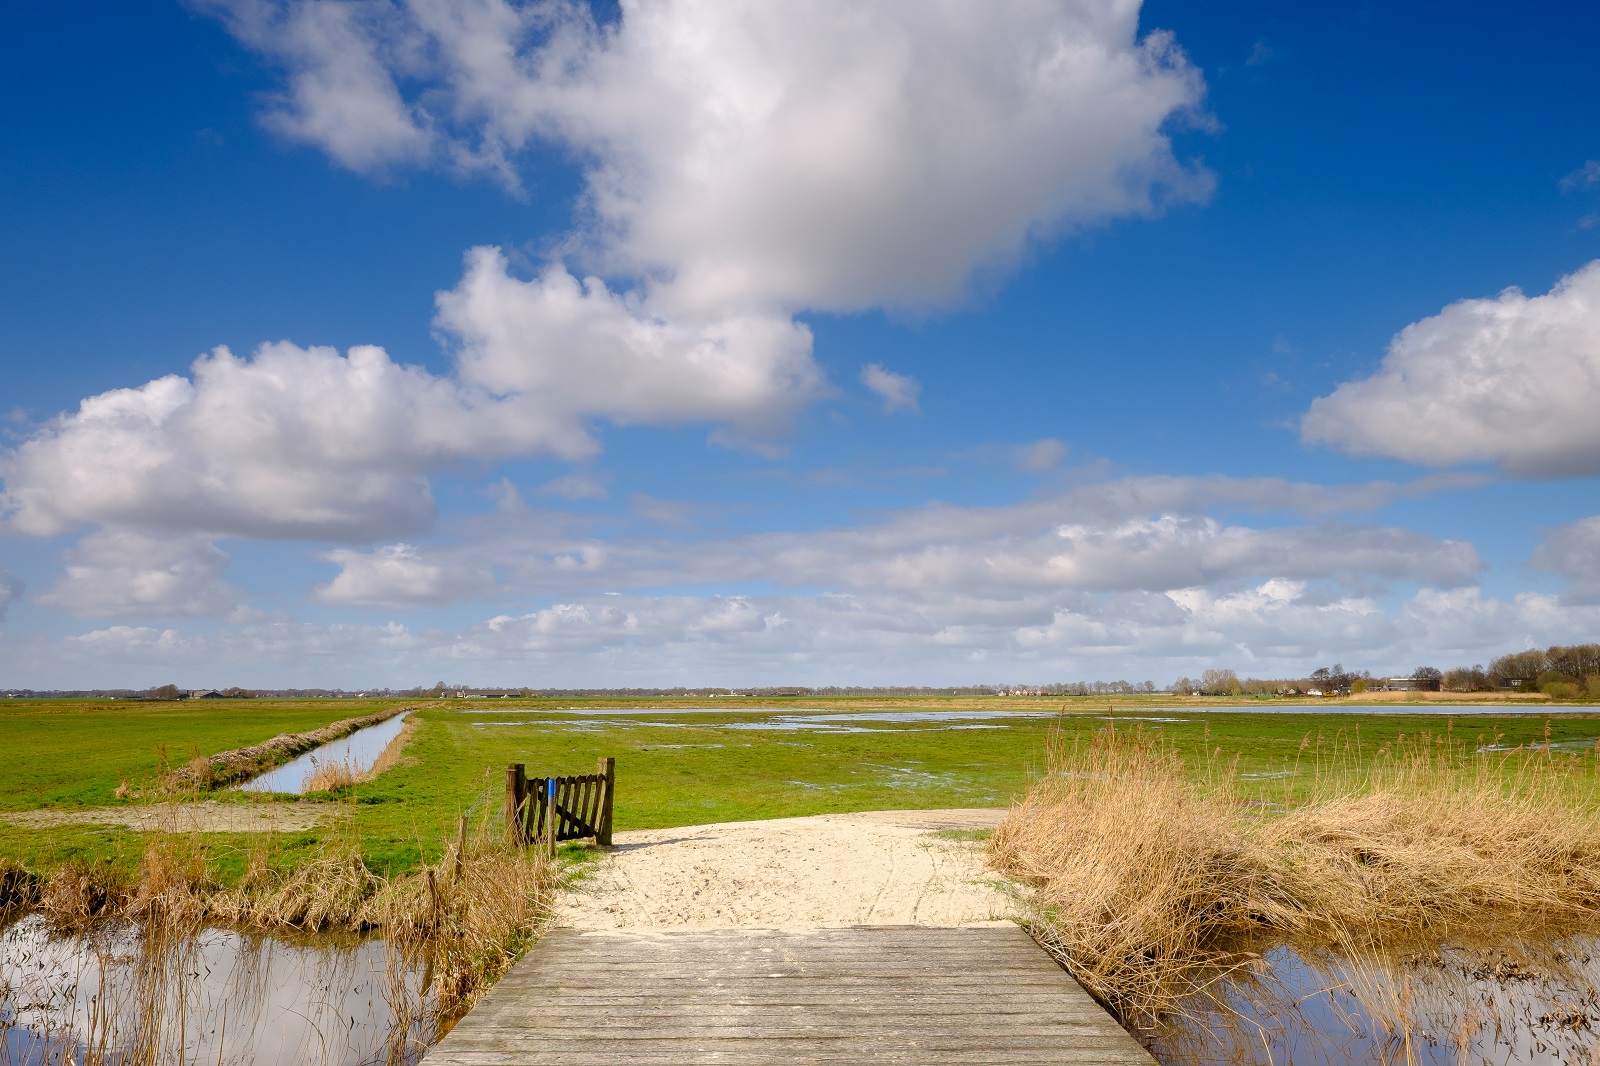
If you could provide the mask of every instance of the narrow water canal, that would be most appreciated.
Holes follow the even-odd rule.
[[[347,766],[354,773],[367,773],[384,749],[399,735],[408,714],[404,713],[380,723],[360,730],[344,738],[331,742],[238,786],[241,791],[299,794],[305,792],[305,783],[318,767]]]

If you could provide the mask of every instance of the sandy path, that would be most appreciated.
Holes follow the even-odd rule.
[[[908,924],[938,926],[974,925],[1003,918],[1015,909],[1001,879],[983,868],[981,843],[936,837],[936,831],[990,828],[999,822],[1004,810],[957,810],[871,812],[616,833],[614,851],[560,899],[557,922],[585,929],[639,929],[756,927],[803,928]]]
[[[70,824],[113,825],[144,831],[157,831],[178,833],[293,832],[304,831],[348,812],[331,809],[338,805],[285,803],[225,803],[203,801],[183,803],[162,803],[66,810],[51,809],[0,814],[0,822],[27,827],[52,827]]]

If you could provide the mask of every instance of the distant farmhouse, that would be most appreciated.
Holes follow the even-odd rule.
[[[1425,676],[1419,677],[1411,677],[1394,677],[1382,679],[1377,686],[1380,691],[1441,691],[1441,678]]]

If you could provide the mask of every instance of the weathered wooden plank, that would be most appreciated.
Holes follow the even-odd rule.
[[[623,1063],[652,1066],[715,1062],[735,1066],[778,1063],[949,1063],[953,1066],[1089,1063],[1148,1066],[1155,1061],[1018,927],[976,928],[870,927],[818,930],[607,931],[552,930],[426,1058],[426,1066],[576,1066]]]
[[[862,1063],[905,1063],[910,1066],[1027,1066],[1081,1064],[1090,1066],[1146,1066],[1153,1061],[1147,1052],[1135,1058],[1092,1048],[1062,1048],[1043,1058],[1031,1050],[1010,1051],[1001,1049],[929,1053],[916,1047],[875,1049],[868,1052],[849,1047],[800,1051],[767,1045],[751,1053],[720,1048],[714,1052],[695,1050],[665,1050],[661,1052],[641,1052],[631,1047],[626,1060],[619,1060],[617,1052],[563,1051],[560,1056],[544,1055],[536,1048],[490,1052],[471,1052],[450,1060],[453,1066],[614,1066],[624,1061],[631,1066],[680,1066],[684,1063],[717,1063],[721,1066],[776,1066],[799,1062],[811,1066],[858,1066]]]

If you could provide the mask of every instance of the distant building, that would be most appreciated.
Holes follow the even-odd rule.
[[[1380,686],[1382,691],[1441,691],[1441,678],[1394,677],[1383,679]]]
[[[195,690],[188,693],[188,698],[195,699],[219,699],[226,698],[220,691],[212,690]]]

